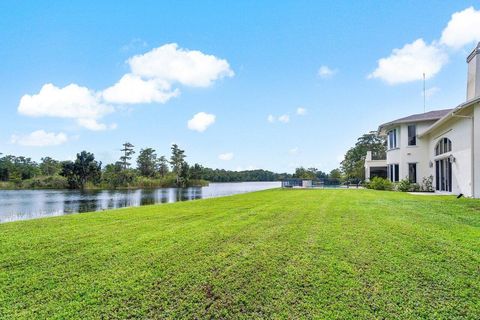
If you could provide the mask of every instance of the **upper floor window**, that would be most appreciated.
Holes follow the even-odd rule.
[[[416,144],[416,125],[409,125],[408,128],[408,146],[415,146]]]
[[[398,147],[398,129],[393,129],[389,131],[387,135],[388,135],[388,149],[394,149]]]
[[[435,148],[435,156],[437,156],[452,151],[452,143],[450,139],[446,138],[441,138],[443,139],[440,139]]]

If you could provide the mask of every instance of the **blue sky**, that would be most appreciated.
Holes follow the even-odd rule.
[[[177,2],[145,1],[103,1],[99,4],[85,1],[1,1],[0,6],[0,98],[0,153],[26,155],[38,160],[46,154],[59,159],[70,159],[81,150],[91,151],[103,162],[113,162],[118,158],[121,143],[128,140],[138,148],[153,147],[160,154],[169,155],[170,143],[175,142],[186,150],[189,162],[227,169],[261,168],[291,172],[298,166],[314,166],[325,172],[337,167],[342,156],[361,134],[376,129],[379,124],[399,117],[423,111],[421,71],[426,72],[428,93],[427,110],[454,107],[465,100],[466,84],[466,56],[480,38],[480,5],[473,1],[396,1],[379,3],[372,1],[337,1],[333,4],[310,1],[224,1],[181,1]]]

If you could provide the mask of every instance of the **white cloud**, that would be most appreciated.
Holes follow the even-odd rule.
[[[443,30],[440,42],[443,44],[455,49],[459,49],[468,44],[480,41],[480,11],[475,10],[472,6],[462,11],[456,12],[452,15],[445,29]]]
[[[215,122],[216,116],[212,114],[209,114],[204,112],[200,112],[196,114],[195,114],[192,119],[189,120],[187,124],[188,128],[195,131],[202,132],[204,131],[211,125]]]
[[[413,42],[404,46],[400,49],[394,49],[389,57],[383,58],[379,60],[377,69],[370,74],[367,78],[378,78],[383,80],[390,84],[404,83],[423,79],[423,72],[428,79],[436,75],[440,70],[448,61],[448,56],[439,46],[434,43],[430,45],[426,44],[423,39],[418,39]]]
[[[307,109],[302,107],[298,107],[300,108],[297,108],[296,113],[298,115],[306,115],[307,111]]]
[[[425,97],[428,99],[430,98],[438,92],[441,90],[437,87],[432,87],[425,90]],[[422,97],[424,93],[422,92],[421,91]]]
[[[74,118],[99,118],[114,111],[113,107],[101,103],[97,95],[92,91],[85,87],[78,86],[77,84],[72,84],[68,85],[63,88],[59,88],[54,85],[49,83],[44,85],[38,94],[30,95],[24,95],[21,99],[18,108],[19,113],[24,115],[36,117],[48,116],[49,117]]]
[[[299,148],[297,147],[293,147],[295,148],[291,148],[289,151],[289,154],[293,155],[297,155],[299,152]]]
[[[269,116],[268,114],[267,121],[271,123],[275,122],[275,120],[276,120],[274,116],[270,114]]]
[[[53,146],[60,145],[67,142],[68,138],[66,134],[60,132],[60,133],[47,132],[43,130],[38,130],[26,135],[19,136],[17,135],[11,135],[11,143],[18,144],[22,146],[44,147],[49,146]]]
[[[283,114],[285,115],[282,115],[278,117],[278,121],[282,122],[283,123],[288,123],[290,120],[290,118],[288,114]]]
[[[154,103],[164,103],[180,94],[180,89],[172,88],[174,84],[196,87],[209,87],[214,81],[227,77],[231,77],[235,75],[226,60],[194,50],[180,49],[176,43],[164,45],[141,55],[133,56],[127,61],[131,69],[129,73],[125,74],[118,82],[104,90],[96,92],[88,88],[73,84],[60,88],[50,83],[45,84],[37,94],[30,95],[26,94],[21,98],[18,108],[20,114],[33,117],[50,117],[75,119],[78,124],[88,129],[97,131],[116,128],[116,124],[107,125],[98,121],[102,118],[120,108],[125,104]],[[203,131],[216,120],[214,115],[208,115],[202,120],[208,124],[195,127],[199,120],[191,119],[194,130]]]
[[[136,75],[130,74],[125,74],[117,83],[103,91],[102,96],[106,102],[118,104],[129,104],[150,103],[155,102],[160,103],[164,103],[174,97],[178,96],[180,93],[179,89],[172,90],[170,84],[164,80],[158,79],[143,80],[143,79]]]
[[[219,155],[218,158],[221,160],[225,161],[229,161],[233,159],[234,155],[233,153],[229,152],[228,153],[224,153]]]
[[[30,95],[24,95],[21,99],[18,108],[19,113],[27,116],[38,117],[51,117],[76,119],[80,125],[90,129],[88,124],[97,123],[100,118],[115,111],[113,107],[101,102],[99,95],[85,87],[78,86],[77,84],[71,84],[61,88],[57,87],[52,84],[45,84],[41,89],[38,94]]]
[[[319,68],[318,72],[318,76],[325,79],[334,76],[337,72],[339,70],[333,69],[325,65],[323,65]]]
[[[208,87],[216,80],[226,77],[232,77],[234,74],[226,60],[194,50],[180,49],[176,43],[170,43],[154,49],[142,55],[136,55],[128,60],[132,73],[147,79],[161,79],[170,82],[177,82],[187,86],[200,87]]]

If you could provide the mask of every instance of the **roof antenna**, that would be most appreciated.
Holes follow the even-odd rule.
[[[424,110],[424,114],[426,111],[426,94],[425,79],[425,73],[423,73],[423,100]]]

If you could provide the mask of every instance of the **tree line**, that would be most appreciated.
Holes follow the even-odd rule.
[[[171,147],[171,154],[169,158],[165,156],[158,156],[155,149],[151,148],[140,149],[134,165],[135,146],[128,142],[122,144],[121,155],[117,161],[103,166],[101,162],[96,159],[93,153],[85,151],[78,152],[74,161],[61,161],[48,157],[43,157],[38,164],[29,157],[8,155],[0,157],[0,188],[66,188],[73,189],[148,187],[178,187],[201,186],[211,182],[269,181],[280,180],[291,175],[285,173],[280,174],[265,170],[257,170],[235,171],[208,168],[197,163],[190,165],[186,160],[186,152],[174,143]]]

